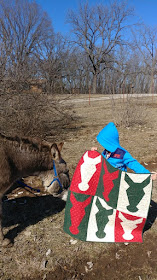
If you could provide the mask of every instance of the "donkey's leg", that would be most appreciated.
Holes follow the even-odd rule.
[[[4,184],[4,181],[3,184],[0,180],[0,188],[1,186],[0,195],[0,239],[1,239],[0,241],[2,242],[2,246],[6,246],[5,247],[12,244],[11,240],[7,238],[4,237],[2,223],[3,216],[2,205],[2,199],[5,192],[9,189],[10,185],[10,181],[8,180],[7,180],[8,182]],[[5,182],[5,177],[3,178],[4,180]],[[9,184],[9,188],[8,186]]]
[[[1,243],[3,239],[2,224],[2,197],[0,197],[0,239]]]
[[[2,209],[2,198],[5,193],[10,187],[12,185],[13,181],[11,174],[13,173],[9,162],[8,163],[8,158],[6,158],[5,151],[2,149],[0,149],[1,154],[0,169],[0,239],[2,240],[2,244],[3,246],[7,246],[12,242],[9,239],[5,238],[4,237],[2,229],[2,214],[3,216]]]
[[[6,238],[4,238],[3,230],[2,225],[2,217],[3,219],[2,210],[2,197],[0,197],[0,241],[3,247],[13,246],[12,245],[12,243],[10,239]]]

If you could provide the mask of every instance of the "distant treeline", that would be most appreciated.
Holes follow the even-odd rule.
[[[35,1],[23,0],[0,0],[0,93],[29,92],[40,92],[52,94],[69,93],[80,93],[84,94],[89,92],[107,94],[152,92],[156,91],[157,51],[157,29],[140,23],[134,15],[134,10],[127,5],[126,1],[112,1],[109,5],[105,4],[98,4],[91,6],[87,2],[79,5],[76,11],[72,10],[67,13],[67,22],[71,28],[71,36],[67,38],[61,33],[55,33],[50,19],[46,12]]]

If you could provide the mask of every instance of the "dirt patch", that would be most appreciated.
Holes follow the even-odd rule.
[[[153,208],[150,212],[150,222],[147,226],[147,230],[144,234],[142,244],[131,244],[127,245],[119,243],[115,244],[109,243],[99,243],[83,242],[72,238],[63,232],[64,212],[65,203],[60,201],[45,193],[41,186],[40,181],[33,181],[29,184],[34,188],[41,188],[41,193],[24,189],[17,185],[4,198],[3,206],[4,216],[3,223],[6,234],[14,240],[14,246],[7,249],[0,247],[0,279],[4,280],[37,279],[44,279],[51,280],[55,279],[66,280],[75,279],[84,280],[89,279],[93,280],[97,279],[132,280],[153,280],[157,279],[157,270],[156,266],[157,260],[156,237],[157,239],[157,223],[155,219],[156,212],[157,192],[157,182],[154,183],[152,196]],[[110,121],[115,121],[115,117],[113,103],[109,100],[100,101],[96,101],[81,103],[76,103],[72,106],[75,113],[75,122],[70,123],[61,122],[58,132],[52,133],[53,127],[53,122],[45,133],[46,140],[65,141],[62,155],[68,165],[71,179],[78,162],[84,152],[93,146],[97,146],[99,151],[103,151],[96,141],[96,136],[100,130]],[[156,146],[157,130],[157,106],[151,104],[150,100],[144,100],[149,112],[146,119],[142,119],[143,125],[136,124],[131,127],[118,126],[121,145],[125,148],[147,168],[152,171],[157,169],[157,150]],[[154,98],[154,103],[157,104],[157,99]],[[6,117],[6,124],[10,121]],[[12,119],[12,123],[17,120]],[[6,128],[7,133],[10,130]],[[3,133],[5,128],[4,124]]]
[[[154,247],[156,242],[154,237],[150,234],[147,234],[147,238],[142,245],[136,244],[132,245],[132,244],[127,245],[123,244],[115,245],[111,245],[107,253],[103,248],[102,252],[98,254],[96,258],[93,258],[92,256],[80,259],[75,259],[70,267],[69,264],[63,263],[59,264],[57,268],[54,273],[50,273],[47,275],[47,279],[58,279],[56,275],[61,275],[61,279],[82,279],[86,280],[91,279],[91,280],[100,279],[111,280],[109,279],[120,280],[126,279],[130,280],[135,279],[152,279],[156,279],[157,267],[156,268],[157,256]]]

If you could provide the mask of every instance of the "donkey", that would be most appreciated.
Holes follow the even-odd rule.
[[[58,144],[54,143],[53,144],[48,142],[37,139],[29,138],[9,137],[0,134],[0,239],[2,239],[2,245],[5,246],[9,245],[11,242],[10,240],[4,237],[2,229],[2,198],[5,193],[12,186],[14,182],[24,177],[40,174],[42,172],[53,169],[53,162],[59,163],[61,159],[61,151],[63,143]]]

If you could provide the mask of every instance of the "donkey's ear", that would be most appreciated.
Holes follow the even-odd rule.
[[[52,143],[51,150],[51,154],[53,159],[56,160],[60,160],[61,154],[60,156],[60,152],[56,143],[54,143],[53,145]]]
[[[61,152],[62,148],[64,144],[64,142],[59,142],[61,143],[57,144],[57,146],[60,152]]]

